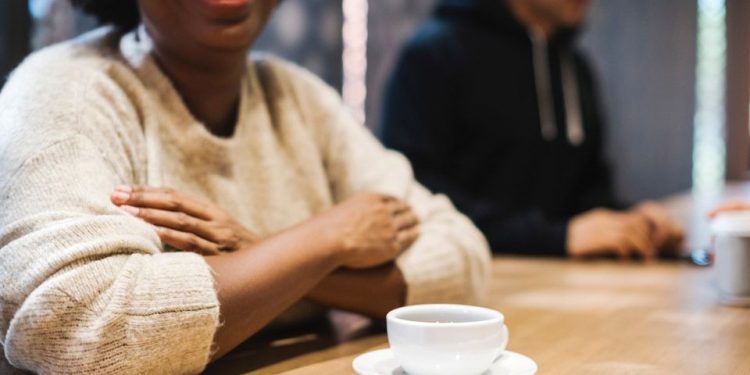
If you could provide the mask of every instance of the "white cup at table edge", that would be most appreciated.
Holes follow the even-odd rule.
[[[391,349],[396,359],[405,371],[411,375],[436,375],[481,374],[489,368],[495,359],[503,353],[508,343],[509,333],[502,313],[488,308],[466,305],[445,304],[408,305],[394,310],[386,314],[387,334]]]
[[[720,303],[739,306],[750,306],[750,212],[744,211],[736,212],[725,212],[718,215],[711,223],[711,230],[713,235],[714,251],[714,269],[719,295]]]

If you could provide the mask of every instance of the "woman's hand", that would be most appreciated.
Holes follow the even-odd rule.
[[[400,253],[411,245],[419,237],[419,220],[408,204],[394,197],[373,193],[359,193],[318,216],[313,219],[320,222],[331,240],[343,251],[345,258],[343,265],[350,268],[368,268],[380,265],[394,260]]]
[[[259,241],[259,237],[247,230],[222,209],[210,203],[204,202],[171,189],[140,186],[118,186],[111,196],[111,201],[130,214],[154,225],[163,242],[178,249],[208,255],[217,254],[224,251],[234,251]],[[369,268],[392,261],[419,237],[419,220],[408,204],[396,198],[374,193],[360,193],[310,220],[320,225],[321,232],[343,255],[343,265],[352,268]]]
[[[204,202],[171,189],[142,186],[128,186],[120,185],[111,195],[111,201],[126,212],[154,225],[160,238],[164,243],[180,250],[194,252],[205,255],[213,255],[222,252],[229,252],[237,250],[259,241],[259,237],[249,231],[223,210],[214,204]]]

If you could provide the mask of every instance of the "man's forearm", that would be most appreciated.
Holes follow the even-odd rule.
[[[391,263],[376,268],[361,270],[340,269],[327,276],[307,295],[308,299],[321,305],[359,313],[372,317],[381,318],[389,311],[404,304],[406,298],[407,286],[402,274],[395,264]]]

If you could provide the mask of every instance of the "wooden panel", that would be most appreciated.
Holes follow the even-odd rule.
[[[0,1],[0,89],[3,86],[10,71],[18,65],[29,51],[30,18],[25,1]]]
[[[750,21],[750,3],[746,0],[727,0],[727,54],[726,127],[726,176],[728,180],[744,180],[748,178],[748,170],[750,166],[750,133],[747,129],[750,125],[750,119],[748,113],[750,106]]]

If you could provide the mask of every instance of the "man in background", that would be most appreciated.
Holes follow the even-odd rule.
[[[603,142],[603,117],[595,80],[588,64],[574,43],[589,6],[589,0],[440,0],[432,18],[421,27],[402,52],[386,93],[381,137],[387,146],[401,151],[412,160],[417,178],[433,190],[444,193],[483,230],[495,252],[580,256],[607,255],[655,257],[660,249],[675,247],[681,240],[682,232],[657,204],[647,202],[626,210],[615,198],[609,169],[604,159]]]

